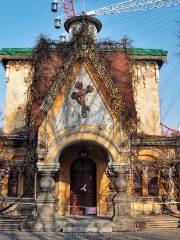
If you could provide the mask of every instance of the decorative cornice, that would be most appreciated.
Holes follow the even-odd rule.
[[[7,60],[26,60],[30,59],[28,60],[32,59],[31,55],[27,56],[28,55],[12,55],[6,54],[8,55],[1,55],[0,53],[0,59]]]
[[[131,142],[131,146],[175,146],[180,147],[180,137],[160,137],[156,136],[158,137],[145,138],[141,138],[139,137],[131,139],[130,144]]]
[[[141,56],[137,55],[133,55],[129,54],[128,57],[129,55],[129,60],[155,60],[160,61],[164,63],[168,62],[167,61],[167,56],[156,56],[152,55],[154,56],[147,55]]]
[[[23,135],[7,135],[3,134],[5,135],[0,135],[0,146],[5,146],[18,147],[22,147],[26,145],[27,140],[27,136]]]
[[[168,52],[164,50],[160,49],[151,49],[135,48],[131,48],[126,50],[131,59],[148,59],[161,60],[166,61]],[[4,48],[0,49],[0,58],[3,59],[29,59],[32,57],[33,49],[34,48]],[[124,51],[124,50],[120,44],[118,43],[105,44],[97,43],[97,45],[96,46],[98,51],[106,51],[119,52]],[[56,49],[52,48],[52,51],[63,51],[63,48],[58,48]],[[64,47],[66,47],[66,48],[71,45],[68,43],[64,43]]]

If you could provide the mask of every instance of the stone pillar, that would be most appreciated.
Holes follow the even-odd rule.
[[[168,188],[169,194],[169,202],[170,200],[169,206],[169,210],[173,213],[178,213],[177,204],[173,204],[176,202],[175,193],[175,184],[174,180],[175,174],[175,169],[172,167],[170,167],[169,170],[169,187],[168,185],[169,190]]]
[[[20,174],[18,176],[18,187],[17,191],[18,197],[21,197],[23,194],[24,185],[23,187],[24,181],[24,176]]]
[[[40,231],[56,231],[57,227],[55,213],[55,197],[53,192],[54,188],[54,175],[59,169],[59,163],[55,163],[57,164],[48,165],[42,164],[37,164],[38,170],[39,176],[40,174],[39,186],[39,190],[36,201],[37,205],[37,220],[34,226],[34,229]]]
[[[147,197],[148,195],[148,168],[146,167],[144,167],[142,171],[143,171],[142,178],[142,193],[143,197]]]
[[[107,175],[110,181],[109,186],[109,192],[107,198],[107,211],[106,216],[113,217],[114,215],[114,205],[113,198],[116,193],[116,192],[114,184],[115,176],[110,174],[106,172]]]
[[[119,162],[113,162],[112,165],[116,177],[114,181],[115,188],[117,193],[113,199],[114,203],[114,214],[113,221],[115,224],[113,231],[132,231],[135,227],[136,221],[132,218],[131,213],[131,198],[132,197],[128,196],[127,190],[128,182],[128,174],[130,171],[130,166],[128,165],[120,165]]]
[[[1,171],[0,174],[1,174],[0,178],[1,186],[0,191],[2,196],[4,197],[8,197],[8,186],[9,178],[9,174],[2,170],[0,170]]]

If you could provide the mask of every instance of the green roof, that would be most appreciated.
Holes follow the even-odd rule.
[[[150,49],[136,48],[132,48],[127,50],[130,55],[143,56],[167,56],[167,51],[160,49]],[[1,57],[3,55],[22,56],[28,56],[32,54],[33,48],[3,48],[1,50],[0,48],[0,53]]]
[[[133,55],[144,56],[167,56],[168,53],[169,52],[161,49],[150,49],[136,48],[132,48],[128,50],[128,54],[129,53]]]
[[[33,48],[4,48],[0,49],[0,55],[30,55],[32,52]]]

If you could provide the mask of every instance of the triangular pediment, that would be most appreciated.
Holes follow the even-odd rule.
[[[94,125],[100,128],[105,127],[112,131],[114,125],[113,120],[101,96],[100,95],[99,91],[92,80],[85,67],[86,66],[82,66],[79,73],[76,78],[71,87],[69,93],[65,98],[65,100],[55,119],[55,128],[54,130],[58,131],[63,129],[69,127],[76,125]]]
[[[95,50],[89,50],[85,52],[82,48],[76,48],[72,50],[67,58],[65,59],[64,64],[57,79],[42,103],[39,113],[35,121],[35,124],[38,125],[43,119],[51,107],[55,100],[57,96],[60,92],[63,86],[73,82],[72,77],[72,73],[73,67],[77,64],[86,65],[88,69],[88,72],[96,86],[96,89],[98,89],[98,92],[101,92],[101,96],[105,100],[104,102],[111,115],[113,115],[119,122],[119,118],[120,119],[125,122],[128,116],[127,111],[128,110],[124,101],[118,90],[115,86],[105,67],[100,58],[98,54]]]

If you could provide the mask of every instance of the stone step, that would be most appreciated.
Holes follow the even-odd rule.
[[[6,224],[1,223],[0,226],[0,231],[16,230],[20,230],[20,225],[18,224],[12,224],[4,223]]]
[[[24,223],[25,219],[21,218],[19,219],[11,218],[13,219],[9,218],[10,219],[6,218],[1,218],[0,221],[0,231],[19,231],[21,227]]]
[[[176,223],[168,225],[166,224],[148,224],[145,226],[151,227],[149,226],[154,227],[161,227],[159,226],[163,227],[167,227],[166,228],[170,227],[174,227],[178,228],[179,227],[179,223]]]
[[[70,233],[87,233],[92,232],[99,233],[97,232],[106,233],[111,233],[112,231],[112,227],[87,227],[89,226],[85,227],[80,227],[81,226],[77,227],[63,227],[63,232]]]
[[[175,221],[173,222],[147,222],[147,224],[155,225],[159,224],[157,225],[163,225],[161,224],[165,225],[163,224],[167,225],[178,224],[180,224],[180,222],[179,221]]]
[[[168,219],[164,218],[166,219],[150,219],[147,221],[154,222],[169,222],[180,221],[180,218],[174,218]]]
[[[62,220],[60,221],[62,228],[63,232],[75,232],[80,233],[80,232],[84,233],[91,232],[108,232],[106,233],[112,232],[112,228],[113,224],[110,220],[105,219],[89,218],[68,218],[63,221]]]
[[[147,230],[154,229],[162,229],[166,230],[171,229],[176,229],[179,227],[173,226],[167,226],[169,227],[165,226],[150,226],[146,227]]]
[[[156,228],[157,229],[175,229],[180,228],[180,218],[176,217],[162,216],[160,217],[154,218],[154,217],[147,220],[146,224],[146,228],[148,229],[152,229]]]
[[[88,223],[84,222],[86,223],[77,222],[75,223],[67,223],[63,225],[66,227],[107,227],[112,224],[108,222],[107,223],[103,223],[102,221],[102,223],[100,222],[96,223],[98,222],[90,222]]]

